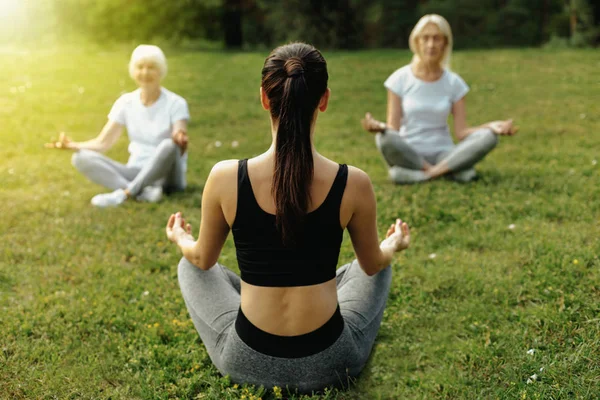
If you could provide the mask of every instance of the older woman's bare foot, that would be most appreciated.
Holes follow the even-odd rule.
[[[367,131],[372,133],[376,133],[383,132],[386,128],[386,124],[380,121],[375,120],[370,113],[367,112],[361,122],[362,127]]]

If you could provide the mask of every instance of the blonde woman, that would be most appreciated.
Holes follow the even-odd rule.
[[[152,45],[140,45],[133,51],[129,65],[130,76],[139,87],[135,91],[123,94],[114,104],[108,116],[108,121],[96,138],[82,142],[74,142],[62,133],[57,142],[47,144],[46,147],[73,150],[72,164],[88,179],[113,191],[94,196],[91,201],[92,205],[99,207],[118,206],[131,197],[141,201],[158,202],[162,196],[163,190],[174,191],[184,190],[186,186],[187,146],[188,142],[187,123],[190,119],[187,102],[180,96],[161,86],[161,81],[167,73],[166,59],[161,49]],[[125,126],[130,140],[129,149],[130,156],[126,165],[113,160],[102,154],[114,145],[122,133]]]
[[[447,21],[439,15],[431,14],[420,18],[409,38],[410,48],[414,54],[412,62],[394,72],[383,84],[388,89],[387,123],[377,121],[368,112],[362,122],[363,127],[368,131],[376,134],[376,144],[388,165],[390,179],[397,183],[414,183],[429,180],[446,174],[458,181],[467,182],[477,177],[473,166],[487,155],[497,144],[499,135],[512,135],[517,132],[511,119],[495,121],[472,127],[467,126],[465,97],[470,88],[460,76],[449,69],[453,41],[451,29]],[[455,136],[459,143],[455,145],[450,134],[447,119],[451,112],[453,116]]]

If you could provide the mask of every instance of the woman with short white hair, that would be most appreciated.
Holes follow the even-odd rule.
[[[513,135],[517,131],[511,119],[489,122],[472,128],[467,125],[465,96],[470,89],[460,76],[449,69],[453,40],[450,26],[442,16],[431,14],[422,17],[411,32],[408,43],[414,55],[411,63],[395,71],[383,84],[388,89],[387,123],[377,121],[368,112],[362,122],[364,129],[375,134],[376,144],[388,165],[390,179],[397,183],[415,183],[446,175],[458,181],[467,182],[477,177],[473,166],[487,155],[498,143],[497,135]],[[454,131],[458,144],[453,143],[447,121],[449,113],[453,115]]]
[[[161,86],[161,81],[167,73],[167,65],[165,55],[159,47],[151,45],[140,45],[133,51],[129,65],[130,76],[139,87],[135,91],[124,94],[117,99],[108,115],[108,121],[96,138],[82,142],[74,142],[62,133],[57,142],[46,144],[50,148],[75,150],[71,163],[88,179],[113,191],[94,196],[91,201],[94,206],[101,207],[118,206],[130,198],[150,202],[158,202],[164,191],[182,191],[186,186],[187,152],[188,139],[187,132],[187,123],[190,117],[187,102],[180,96]],[[130,156],[126,165],[113,160],[102,154],[114,145],[122,133],[125,126],[130,140],[129,149]]]

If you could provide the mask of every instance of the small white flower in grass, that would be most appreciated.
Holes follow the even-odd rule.
[[[534,373],[535,374],[531,375],[527,381],[527,384],[530,384],[538,380],[538,375]]]
[[[432,253],[430,254],[429,255],[429,259],[435,259],[437,255],[435,254],[437,253]]]
[[[595,165],[593,166],[597,165],[597,160],[595,159],[592,160],[592,165]]]
[[[584,113],[582,113],[579,115],[580,119],[585,119],[586,118],[586,114]]]
[[[143,294],[143,296],[148,296],[149,295],[149,291],[144,291]]]
[[[529,349],[527,352],[528,355],[534,355],[535,351],[535,349],[531,348],[533,349]]]
[[[539,370],[540,373],[544,371],[544,367],[541,367]]]
[[[222,142],[217,140],[214,144],[214,146],[218,148],[222,146]]]
[[[231,144],[232,148],[237,148],[239,146],[239,142],[237,140],[233,140]]]
[[[78,90],[79,93],[82,94],[85,92],[85,88],[83,87],[79,87]]]
[[[17,93],[18,89],[15,87],[11,87],[10,90],[10,92],[14,94]]]
[[[507,228],[511,230],[515,229],[516,225],[514,224],[509,224]]]

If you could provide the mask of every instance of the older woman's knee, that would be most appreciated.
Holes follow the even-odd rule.
[[[71,163],[76,169],[80,170],[85,167],[89,164],[89,160],[93,157],[93,151],[82,149],[84,150],[79,150],[73,153],[72,157],[71,158]]]
[[[472,134],[477,136],[474,137],[482,143],[482,147],[488,151],[492,150],[498,143],[499,140],[497,135],[489,128],[485,128],[477,131]]]
[[[177,150],[178,149],[178,145],[174,142],[172,138],[167,138],[169,139],[163,139],[158,146],[159,151],[160,150],[164,150],[168,152],[173,152]]]

